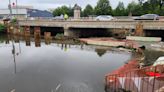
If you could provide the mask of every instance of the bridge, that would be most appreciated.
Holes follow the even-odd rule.
[[[147,33],[150,34],[154,34],[154,32],[156,32],[155,35],[159,37],[158,33],[159,34],[163,34],[164,26],[164,20],[139,20],[125,19],[127,20],[121,19],[117,20],[105,21],[87,20],[61,20],[43,19],[38,19],[36,20],[19,20],[19,22],[18,22],[20,26],[30,26],[35,27],[58,28],[62,28],[64,32],[64,35],[69,36],[75,36],[80,37],[79,35],[83,34],[84,35],[91,34],[91,37],[96,31],[96,34],[105,34],[107,33],[103,33],[103,29],[108,30],[108,34],[109,33],[109,29],[114,35],[117,34],[121,34],[116,32],[121,31],[125,31],[121,29],[132,30],[136,30],[138,24],[141,24],[143,30],[151,30],[152,32]],[[83,31],[78,32],[77,30],[75,31],[72,30],[74,29],[81,29],[79,30],[85,29],[85,32]],[[146,31],[143,31],[138,33],[140,34],[138,35],[142,34],[146,35]],[[86,31],[86,29],[96,29],[91,31]],[[99,30],[101,29],[102,29],[101,31]],[[159,36],[162,37],[164,36]],[[98,30],[96,30],[97,28]],[[117,30],[119,31],[116,31]]]
[[[137,24],[140,23],[143,25],[143,29],[148,30],[164,30],[164,21],[162,20],[163,21],[155,20],[150,20],[148,21],[144,20],[140,21],[132,20],[117,20],[113,21],[115,20],[109,21],[99,21],[89,20],[91,21],[83,20],[73,20],[75,21],[70,20],[66,21],[62,20],[61,21],[53,20],[20,20],[19,23],[20,26],[31,26],[48,27],[55,27],[72,28],[109,28],[107,29],[113,28],[117,28],[121,29],[122,28],[131,29],[135,29]]]

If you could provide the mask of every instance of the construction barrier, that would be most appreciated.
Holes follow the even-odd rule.
[[[124,69],[125,68],[121,68],[114,72],[108,75],[106,75],[105,80],[105,88],[106,92],[164,92],[164,65],[152,66],[147,67],[140,69],[136,67],[140,67],[139,66],[133,63],[129,64],[123,67],[127,67]]]

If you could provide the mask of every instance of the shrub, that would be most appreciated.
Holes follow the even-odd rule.
[[[13,24],[17,23],[17,19],[15,18],[14,17],[11,21],[11,23],[15,23]]]
[[[4,32],[5,28],[6,29],[4,25],[2,24],[0,24],[0,32]]]

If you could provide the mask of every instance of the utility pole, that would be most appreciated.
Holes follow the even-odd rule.
[[[8,7],[10,11],[10,17],[12,14],[11,4],[11,0],[9,0],[9,4]]]
[[[16,9],[17,19],[18,17],[18,7],[17,0],[16,1]]]

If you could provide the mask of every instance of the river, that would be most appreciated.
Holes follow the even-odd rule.
[[[131,53],[120,51],[116,51],[111,48],[104,50],[100,46],[81,45],[77,44],[71,45],[72,44],[55,43],[55,41],[50,44],[46,45],[43,39],[36,43],[34,40],[26,41],[22,39],[24,38],[18,39],[13,39],[13,38],[0,35],[0,88],[0,92],[12,92],[10,91],[17,92],[104,92],[104,76],[114,70],[121,66],[131,58]]]

